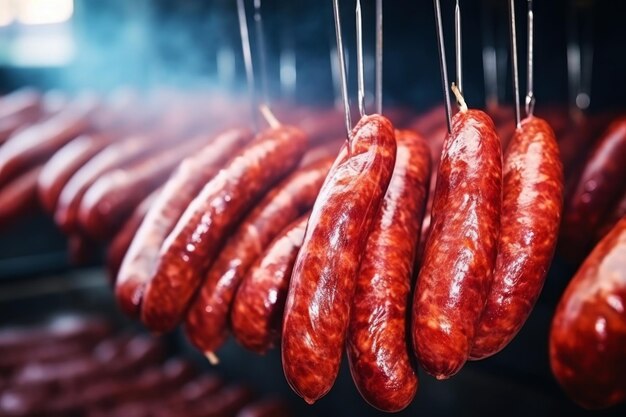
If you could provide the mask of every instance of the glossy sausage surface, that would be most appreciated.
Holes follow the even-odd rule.
[[[495,354],[506,346],[520,330],[531,312],[541,292],[555,250],[562,209],[563,193],[563,175],[557,142],[552,129],[544,120],[532,116],[522,121],[521,128],[516,130],[505,155],[503,171],[503,199],[498,250],[493,281],[476,333],[471,353],[472,359],[480,359]]]
[[[303,244],[295,263],[285,309],[282,334],[282,359],[285,375],[292,388],[310,404],[327,394],[335,381],[344,349],[350,311],[360,260],[364,250],[374,217],[381,204],[392,174],[396,153],[395,135],[391,121],[379,115],[363,116],[353,130],[348,146],[340,153],[329,173],[312,210]]]
[[[146,287],[141,308],[141,318],[145,325],[155,331],[171,330],[183,317],[208,268],[217,256],[227,236],[244,215],[269,188],[296,167],[306,148],[307,138],[300,130],[289,126],[281,126],[261,133],[204,187],[188,207],[164,242],[154,276]]]
[[[352,376],[359,391],[365,400],[374,407],[387,412],[397,412],[407,407],[414,397],[418,387],[418,379],[412,364],[412,352],[406,333],[416,253],[424,210],[427,198],[431,168],[429,148],[424,139],[410,131],[396,131],[397,151],[394,171],[382,205],[375,218],[358,274],[348,331],[347,352]]]
[[[553,374],[566,392],[572,399],[583,407],[592,409],[608,407],[626,400],[626,362],[625,358],[626,330],[626,219],[622,219],[596,247],[582,265],[568,286],[557,307],[550,334],[550,360]]]
[[[490,289],[495,262],[500,219],[502,184],[502,171],[500,142],[491,119],[484,113],[475,109],[455,114],[452,133],[446,137],[440,162],[432,212],[432,225],[425,249],[413,301],[412,326],[412,337],[419,363],[425,371],[439,379],[449,378],[460,370],[468,358],[474,337],[475,330]]]

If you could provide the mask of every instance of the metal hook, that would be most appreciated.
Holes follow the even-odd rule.
[[[451,115],[451,105],[450,96],[448,90],[448,79],[446,59],[445,48],[443,35],[440,0],[433,0],[434,2],[436,26],[439,56],[443,90],[448,131],[450,134],[452,130]]]
[[[248,87],[251,103],[251,108],[253,125],[256,130],[258,130],[257,100],[256,93],[254,74],[251,52],[250,42],[244,0],[237,0],[237,5],[239,25],[242,43],[244,62]]]
[[[376,49],[375,53],[376,57],[375,64],[376,68],[375,93],[376,111],[378,114],[382,114],[383,91],[382,87],[383,81],[383,7],[382,0],[376,0]]]
[[[525,101],[525,110],[527,116],[533,116],[535,104],[534,87],[534,21],[533,0],[528,0],[527,22],[528,28],[528,37],[527,41],[528,45],[527,64],[527,93]]]
[[[365,114],[365,91],[364,70],[363,47],[362,21],[361,4],[360,0],[357,0],[355,13],[356,19],[356,29],[357,51],[357,67],[358,89],[358,103],[359,113],[362,118]]]
[[[513,84],[515,100],[515,107],[516,125],[519,129],[521,125],[520,104],[520,97],[519,78],[517,54],[516,28],[515,9],[514,0],[509,0],[509,18],[510,30],[511,52],[513,76]]]
[[[351,136],[352,124],[351,119],[347,83],[347,73],[346,69],[341,26],[340,15],[338,0],[333,0],[333,6],[335,27],[335,31],[337,47],[337,54],[339,58],[339,68],[341,83],[341,92],[344,108],[344,112],[345,122],[348,138]]]
[[[254,0],[254,17],[257,41],[257,48],[259,56],[259,61],[261,84],[261,92],[262,102],[267,105],[269,105],[269,95],[267,69],[267,62],[265,46],[266,46],[265,41],[261,11],[261,0]]]
[[[455,19],[455,47],[456,69],[456,83],[457,87],[461,94],[463,93],[462,72],[462,47],[461,24],[461,16],[460,9],[459,0],[456,0],[454,15]]]

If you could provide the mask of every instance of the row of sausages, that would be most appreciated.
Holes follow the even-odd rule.
[[[121,308],[156,332],[169,331],[182,321],[190,340],[212,360],[230,332],[244,347],[262,353],[281,342],[287,381],[309,403],[321,398],[332,386],[345,348],[357,387],[367,401],[386,412],[406,408],[418,390],[413,355],[424,369],[438,378],[451,377],[467,359],[482,359],[503,349],[524,324],[540,292],[555,247],[562,207],[563,179],[559,151],[568,178],[584,178],[589,166],[599,165],[579,155],[591,149],[601,122],[590,119],[571,126],[562,111],[545,110],[560,140],[544,120],[530,117],[516,130],[510,109],[492,109],[493,120],[484,113],[466,109],[455,115],[452,135],[447,135],[441,106],[417,118],[400,110],[389,111],[397,126],[411,126],[410,130],[396,130],[386,117],[374,116],[362,120],[352,133],[349,143],[342,147],[340,117],[331,111],[313,114],[287,110],[280,118],[296,121],[300,129],[286,125],[273,127],[253,136],[247,129],[199,130],[198,138],[165,148],[162,158],[146,158],[130,170],[109,168],[147,141],[125,139],[119,149],[108,144],[72,159],[90,146],[72,138],[45,166],[72,165],[61,175],[40,175],[39,183],[62,176],[60,188],[81,189],[82,218],[73,236],[112,237],[108,262]],[[598,170],[619,196],[619,175],[613,175],[615,154],[605,143],[615,143],[614,126],[598,141],[592,154],[603,160]],[[84,180],[91,172],[109,179],[101,186]],[[59,197],[49,198],[58,222]],[[154,166],[168,166],[157,175]],[[176,133],[189,127],[178,123]],[[423,132],[428,142],[414,132]]]
[[[261,131],[216,171],[200,177],[184,166],[202,165],[197,154],[183,163],[164,185],[140,223],[116,277],[116,295],[122,307],[154,331],[169,331],[182,321],[190,341],[213,361],[229,330],[242,345],[261,353],[281,341],[284,372],[291,387],[308,402],[316,401],[329,391],[336,377],[343,351],[347,349],[354,381],[367,402],[387,412],[407,407],[418,389],[413,354],[425,370],[441,379],[454,375],[468,358],[479,359],[500,351],[521,328],[539,294],[555,248],[562,205],[562,175],[556,140],[550,127],[540,119],[528,118],[514,134],[505,157],[503,175],[501,143],[491,118],[481,111],[465,110],[455,115],[452,133],[443,141],[432,208],[432,220],[411,304],[420,231],[431,184],[431,146],[412,131],[397,131],[388,119],[379,115],[363,117],[335,158],[302,159],[307,150],[305,133],[291,126],[278,126]]]
[[[101,320],[70,318],[66,317],[44,326],[0,330],[0,344],[3,354],[0,370],[0,416],[125,416],[160,417],[185,415],[189,416],[234,417],[286,417],[292,415],[285,403],[277,399],[260,398],[247,386],[240,384],[228,384],[215,374],[198,374],[190,362],[176,358],[166,359],[164,344],[155,339],[124,334],[115,335],[107,322]]]

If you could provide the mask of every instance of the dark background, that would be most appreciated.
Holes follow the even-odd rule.
[[[106,93],[122,85],[144,90],[164,85],[187,89],[211,86],[245,92],[245,80],[234,0],[207,1],[159,0],[76,0],[73,23],[78,55],[67,66],[52,68],[0,68],[0,90],[7,92],[25,85],[74,91],[88,89]],[[442,383],[422,374],[420,391],[413,405],[401,415],[488,415],[498,413],[509,415],[590,415],[567,399],[550,375],[547,353],[547,336],[554,305],[574,270],[556,259],[537,308],[517,339],[503,352],[483,362],[469,364],[457,377]],[[0,310],[4,323],[13,323],[21,317],[36,320],[59,310],[88,310],[115,315],[109,291],[102,282],[93,286],[93,273],[87,271],[88,281],[69,276],[62,237],[47,218],[27,219],[0,233],[0,292],[4,295]],[[594,5],[582,13],[583,21],[592,24],[588,38],[594,48],[591,90],[591,110],[624,108],[626,101],[626,52],[623,20],[626,4],[619,1],[572,2],[563,0],[535,1],[536,42],[535,91],[539,103],[569,103],[566,49],[575,3]],[[267,42],[269,82],[273,99],[285,98],[277,80],[280,51],[293,50],[296,57],[297,79],[295,101],[331,105],[335,95],[330,72],[330,49],[334,44],[331,0],[263,0],[263,13]],[[384,73],[385,105],[405,104],[419,112],[442,99],[432,1],[385,1],[385,38]],[[329,395],[312,408],[307,406],[291,392],[284,379],[276,350],[265,359],[250,355],[232,343],[223,350],[220,370],[228,375],[249,380],[253,385],[270,392],[280,392],[289,398],[302,415],[333,416],[374,416],[379,414],[361,400],[352,383],[345,362],[339,380]],[[506,54],[509,40],[506,22],[506,1],[462,1],[465,97],[470,105],[482,106],[485,98],[482,52],[488,30],[492,32],[495,46]],[[356,97],[353,1],[341,1],[344,33],[350,57],[351,99]],[[235,61],[234,82],[223,86],[217,78],[217,53],[220,48],[232,51]],[[442,0],[451,81],[454,77],[453,50],[453,0]],[[363,0],[366,55],[373,51],[373,1]],[[523,87],[525,62],[525,3],[518,0],[518,28]],[[499,96],[503,103],[511,103],[510,71],[505,60],[501,63]],[[626,415],[624,406],[598,413],[602,415]],[[181,350],[189,350],[179,337],[173,338]],[[372,74],[368,74],[368,87],[371,92]],[[251,2],[247,2],[250,17],[252,10]]]

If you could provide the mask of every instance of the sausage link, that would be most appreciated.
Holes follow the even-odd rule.
[[[186,317],[186,333],[191,342],[204,353],[214,352],[222,345],[227,336],[228,315],[232,300],[239,284],[253,263],[272,240],[292,221],[312,207],[332,163],[332,159],[325,159],[314,164],[296,171],[274,188],[246,218],[238,228],[237,232],[231,237],[209,270],[200,291],[191,305]]]
[[[123,258],[117,278],[115,291],[118,303],[124,312],[133,317],[138,317],[145,287],[153,275],[157,262],[160,248],[167,236],[172,230],[189,204],[198,194],[204,185],[210,181],[222,166],[236,154],[240,148],[251,140],[252,134],[248,129],[231,129],[220,134],[208,145],[196,154],[184,160],[175,172],[168,180],[146,215]]]
[[[0,147],[0,185],[4,185],[14,177],[34,166],[42,163],[53,153],[69,141],[89,129],[90,125],[90,118],[96,107],[96,103],[90,100],[77,102],[60,113],[40,123],[33,125],[13,136]]]
[[[561,230],[561,251],[566,258],[576,262],[586,253],[603,216],[607,215],[611,207],[621,196],[626,190],[626,125],[626,120],[622,119],[613,123],[597,145],[587,161],[579,181],[573,193],[566,203]]]
[[[558,147],[553,131],[544,120],[532,116],[522,121],[521,128],[517,129],[507,150],[503,170],[503,197],[500,234],[493,282],[478,326],[470,355],[471,359],[481,359],[499,352],[508,344],[523,326],[540,294],[555,250],[563,200],[563,174]]]
[[[202,135],[186,141],[173,148],[164,149],[151,156],[141,160],[129,166],[111,171],[97,179],[87,190],[81,200],[78,211],[78,219],[80,227],[89,236],[96,240],[107,239],[119,228],[141,201],[162,184],[183,159],[198,150],[207,143],[207,135]]]
[[[281,233],[258,258],[241,282],[231,306],[231,325],[233,334],[239,343],[249,350],[262,354],[274,346],[279,341],[285,302],[295,259],[302,244],[309,215],[309,212],[285,228]]]
[[[477,325],[492,282],[492,273],[495,263],[501,207],[502,177],[502,162],[500,142],[491,119],[483,111],[469,110],[454,115],[452,133],[446,137],[440,163],[432,213],[431,231],[426,245],[413,302],[412,333],[414,346],[419,361],[425,371],[439,379],[448,378],[459,371],[468,358]]]
[[[54,213],[59,197],[63,188],[72,176],[79,169],[106,146],[112,140],[103,134],[93,133],[80,136],[68,143],[56,152],[45,164],[38,179],[38,194],[42,206],[47,212]]]
[[[36,166],[15,178],[9,183],[0,189],[0,227],[4,227],[13,223],[16,219],[22,217],[37,208],[37,193],[36,189],[37,179],[41,170],[41,166]]]
[[[374,407],[386,412],[396,412],[406,408],[415,396],[418,386],[417,376],[412,366],[406,333],[414,266],[422,219],[428,192],[431,165],[428,145],[420,136],[410,131],[395,131],[398,145],[394,171],[382,205],[375,219],[360,266],[348,331],[347,350],[351,373],[357,387],[364,399]]]
[[[557,307],[550,334],[550,361],[553,374],[569,396],[584,408],[604,408],[626,400],[626,362],[624,358],[624,348],[626,344],[626,218],[623,218],[595,248],[580,268],[566,289]]]
[[[225,239],[237,223],[256,201],[275,183],[296,167],[306,148],[307,137],[298,129],[286,126],[264,131],[209,182],[190,204],[164,242],[154,276],[146,286],[141,309],[141,318],[145,325],[156,332],[170,330],[180,321],[208,268],[215,259]]]
[[[302,246],[295,263],[284,314],[282,346],[282,363],[287,380],[294,390],[310,404],[329,392],[336,378],[344,348],[352,299],[354,294],[359,264],[366,245],[373,218],[380,207],[392,174],[396,155],[395,135],[391,122],[381,115],[370,115],[362,118],[352,132],[348,146],[342,150],[330,171],[315,202]]]
[[[129,248],[137,232],[145,217],[161,191],[161,189],[157,189],[147,197],[136,207],[131,216],[125,223],[112,240],[108,248],[107,261],[110,283],[115,285],[118,272],[125,255]]]

